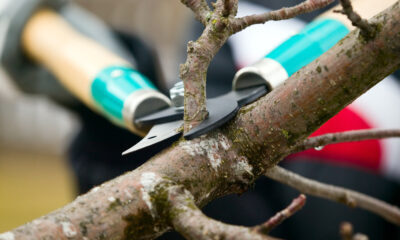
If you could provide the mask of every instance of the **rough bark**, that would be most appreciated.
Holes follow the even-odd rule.
[[[172,147],[159,154],[137,169],[95,188],[63,208],[0,236],[1,240],[18,239],[151,239],[170,229],[171,221],[176,215],[166,203],[165,188],[171,185],[181,185],[191,193],[197,206],[201,207],[211,200],[227,194],[243,192],[259,176],[286,156],[297,143],[303,140],[327,120],[356,98],[400,66],[400,7],[399,2],[372,20],[379,27],[376,36],[367,42],[360,38],[358,29],[354,31],[324,55],[295,74],[283,85],[253,104],[242,109],[235,119],[220,129],[199,138],[189,141],[181,140]]]

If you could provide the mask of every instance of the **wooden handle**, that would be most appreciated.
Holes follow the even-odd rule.
[[[55,12],[51,10],[40,10],[32,16],[32,17],[27,23],[22,35],[22,45],[27,54],[35,61],[43,65],[51,71],[61,82],[64,86],[85,103],[93,108],[97,108],[93,101],[91,94],[91,84],[93,80],[100,71],[110,66],[129,66],[129,63],[112,53],[108,50],[94,41],[82,35],[75,30]]]
[[[353,0],[351,1],[354,11],[357,12],[363,19],[368,19],[372,17],[382,11],[396,2],[396,0]],[[334,19],[338,20],[344,24],[351,30],[355,28],[348,19],[346,15],[338,13],[332,12],[335,10],[341,10],[342,8],[339,3],[339,5],[326,12],[318,17],[322,17]]]

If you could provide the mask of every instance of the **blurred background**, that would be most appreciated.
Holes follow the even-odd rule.
[[[75,199],[75,192],[73,178],[65,157],[66,148],[71,138],[79,128],[79,123],[73,114],[58,106],[42,96],[34,96],[21,93],[8,78],[2,69],[0,69],[0,232],[6,231],[58,208]],[[184,58],[176,52],[183,52],[186,27],[192,19],[191,13],[177,0],[120,0],[116,1],[102,0],[77,0],[76,2],[101,18],[114,28],[122,31],[139,35],[148,45],[153,47],[159,58],[163,74],[171,85],[177,78],[179,63]]]

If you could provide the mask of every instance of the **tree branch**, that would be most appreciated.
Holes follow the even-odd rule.
[[[264,240],[273,239],[257,229],[253,229],[248,227],[238,226],[223,223],[210,218],[203,214],[199,208],[195,204],[193,196],[182,188],[177,187],[170,190],[168,199],[173,217],[171,221],[174,229],[184,236],[186,239],[201,240],[223,239],[238,240]]]
[[[265,173],[265,169],[275,165],[288,154],[297,143],[302,141],[326,121],[371,87],[398,68],[400,63],[400,7],[398,2],[371,21],[381,26],[374,39],[367,42],[359,40],[358,31],[352,32],[338,44],[316,60],[300,70],[279,87],[256,102],[243,108],[234,119],[223,127],[199,138],[188,141],[181,140],[170,148],[157,155],[135,170],[106,183],[82,196],[63,208],[6,233],[0,236],[12,236],[15,240],[49,238],[68,240],[72,235],[76,239],[153,239],[172,227],[162,218],[156,213],[162,212],[162,207],[155,213],[152,204],[148,204],[150,200],[158,202],[158,206],[166,206],[164,198],[152,199],[151,190],[157,187],[160,178],[182,185],[193,195],[196,205],[201,207],[215,198],[234,193],[241,193],[249,187],[257,177]],[[315,69],[324,69],[325,65],[329,71],[318,71]],[[345,51],[352,51],[351,57]],[[324,99],[323,104],[317,99]]]
[[[334,12],[338,12],[343,14],[347,16],[350,21],[351,21],[352,25],[359,28],[361,32],[361,35],[367,40],[368,40],[374,37],[376,32],[376,27],[378,26],[369,23],[367,19],[362,19],[360,15],[356,12],[354,11],[351,3],[350,0],[340,0],[340,4],[341,4],[343,9],[341,10],[337,10]]]
[[[397,206],[392,206],[384,202],[361,193],[344,188],[322,183],[306,178],[277,166],[267,170],[265,175],[277,181],[285,184],[303,193],[342,203],[350,207],[358,207],[374,213],[384,218],[388,221],[399,226],[400,226],[400,210]]]
[[[232,26],[233,32],[238,32],[254,24],[259,24],[264,23],[271,20],[278,20],[289,19],[298,16],[298,15],[314,11],[314,10],[322,8],[333,2],[335,0],[307,0],[293,7],[283,8],[278,10],[267,12],[267,13],[251,15],[240,18],[235,19]]]
[[[389,129],[385,130],[375,129],[370,130],[358,130],[335,133],[326,134],[306,139],[306,140],[298,145],[293,149],[292,153],[300,152],[308,149],[326,146],[326,145],[345,142],[350,142],[366,140],[387,138],[400,137],[400,129]]]
[[[304,206],[306,202],[306,196],[302,194],[300,194],[300,196],[294,199],[290,205],[286,208],[283,210],[279,212],[274,216],[272,217],[266,222],[265,223],[255,227],[254,228],[257,232],[261,232],[265,234],[267,234],[274,228],[280,224],[286,219],[290,217]]]
[[[206,0],[182,0],[180,1],[184,4],[194,12],[195,14],[196,19],[201,22],[204,26],[208,24],[207,23],[209,19],[212,12],[207,3]]]
[[[173,227],[187,239],[205,240],[218,239],[244,240],[248,239],[255,240],[273,239],[267,235],[272,229],[291,216],[303,207],[307,198],[303,195],[301,195],[292,201],[292,203],[286,208],[278,213],[263,224],[253,227],[245,227],[232,225],[223,223],[207,217],[197,208],[193,196],[188,191],[181,187],[169,188],[168,198],[172,219],[171,219]]]

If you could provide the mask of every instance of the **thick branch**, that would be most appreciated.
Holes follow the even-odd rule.
[[[361,193],[344,188],[322,183],[306,178],[277,166],[276,166],[266,171],[266,176],[278,181],[298,190],[303,193],[342,203],[352,207],[358,207],[374,213],[399,226],[400,226],[400,210],[397,206],[392,206],[384,202]]]
[[[360,141],[364,140],[377,139],[397,137],[400,137],[400,129],[388,129],[386,130],[374,129],[371,130],[359,130],[349,131],[338,133],[325,134],[307,139],[303,142],[298,145],[293,149],[293,153],[302,151],[313,148],[322,147],[331,144],[346,142]]]
[[[318,59],[295,74],[282,85],[255,103],[242,109],[236,118],[220,129],[191,141],[181,141],[169,149],[156,156],[134,171],[110,181],[82,196],[63,208],[7,233],[8,236],[13,236],[15,240],[49,238],[65,240],[71,238],[80,239],[150,239],[158,236],[171,227],[167,222],[153,213],[152,206],[148,204],[152,197],[147,194],[157,180],[153,175],[161,176],[182,185],[192,193],[197,206],[202,207],[208,202],[218,197],[233,193],[242,193],[259,176],[264,173],[266,168],[273,166],[289,153],[292,147],[302,141],[322,124],[352,101],[400,66],[400,6],[398,3],[371,21],[381,26],[375,38],[367,42],[359,40],[358,31],[352,32],[342,41]],[[352,51],[351,55],[345,52]]]
[[[314,11],[314,10],[322,8],[333,2],[335,0],[307,0],[295,6],[268,12],[267,13],[251,15],[240,18],[235,19],[232,27],[234,32],[238,32],[242,30],[251,25],[264,23],[271,20],[278,20],[289,19],[298,16],[298,15]]]
[[[211,13],[211,11],[206,1],[207,0],[182,0],[180,1],[184,4],[194,12],[195,14],[196,19],[202,23],[204,25],[206,25],[210,17]]]

